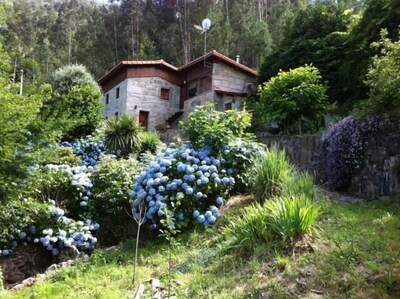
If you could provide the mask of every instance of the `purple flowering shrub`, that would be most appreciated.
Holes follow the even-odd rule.
[[[373,116],[362,119],[356,119],[350,116],[330,127],[324,137],[325,169],[325,173],[327,181],[330,187],[335,190],[345,188],[351,180],[352,175],[361,167],[364,162],[365,152],[368,146],[368,135],[378,132],[385,120],[379,116]]]
[[[220,216],[219,209],[223,204],[228,193],[235,185],[241,174],[240,167],[244,166],[246,160],[250,161],[251,147],[249,142],[237,140],[233,143],[223,145],[223,152],[215,155],[210,148],[202,148],[198,150],[190,145],[185,144],[177,148],[170,146],[155,159],[136,179],[132,190],[134,215],[142,204],[145,208],[145,215],[148,223],[152,229],[162,226],[166,219],[172,219],[167,225],[174,228],[182,228],[196,223],[205,226],[213,225]],[[237,159],[242,159],[243,165],[232,160],[234,153],[242,155]]]

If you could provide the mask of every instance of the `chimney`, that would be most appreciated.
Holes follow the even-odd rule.
[[[239,63],[240,63],[240,55],[236,55],[236,62]]]

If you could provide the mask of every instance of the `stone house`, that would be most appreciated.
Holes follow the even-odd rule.
[[[103,91],[104,110],[103,114],[106,118],[119,116],[123,114],[134,115],[147,130],[153,130],[165,124],[173,127],[179,118],[185,118],[197,106],[204,105],[206,101],[213,101],[219,111],[238,108],[242,99],[256,91],[256,71],[241,64],[236,60],[231,59],[215,51],[212,51],[180,67],[176,67],[162,60],[144,61],[122,61],[98,81]]]

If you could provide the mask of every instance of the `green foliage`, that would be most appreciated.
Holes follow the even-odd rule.
[[[313,200],[316,198],[316,193],[312,176],[307,173],[301,173],[295,172],[290,174],[282,185],[282,196],[287,197],[295,197],[299,195],[303,195],[307,198]]]
[[[244,209],[240,217],[238,217],[230,222],[228,226],[224,229],[223,234],[224,238],[228,241],[228,249],[235,249],[242,253],[254,250],[259,244],[268,244],[271,239],[272,235],[270,228],[268,226],[266,210],[263,205],[257,203]]]
[[[231,110],[224,112],[215,111],[214,104],[209,102],[204,106],[196,109],[191,113],[186,121],[180,124],[184,135],[195,148],[199,149],[203,147],[208,147],[217,152],[222,149],[222,145],[237,138],[251,138],[251,135],[245,132],[250,125],[251,119],[251,115],[245,110],[241,111]]]
[[[129,193],[133,183],[131,178],[140,173],[141,169],[136,160],[130,159],[124,159],[118,160],[104,156],[96,168],[91,177],[93,185],[93,198],[90,204],[90,209],[94,219],[102,225],[98,238],[100,243],[107,244],[115,244],[122,240],[132,236],[132,221],[129,215],[131,210],[129,201],[131,198]]]
[[[44,106],[41,112],[42,118],[46,121],[53,123],[53,127],[62,127],[63,139],[70,140],[77,139],[93,133],[100,124],[102,117],[102,109],[103,107],[100,88],[94,79],[86,70],[82,65],[68,65],[56,71],[52,84],[53,88],[52,96],[44,102]]]
[[[28,127],[36,118],[41,105],[41,99],[33,95],[18,95],[18,87],[14,84],[10,83],[8,79],[8,73],[10,66],[8,56],[0,44],[0,120],[0,180],[3,184],[0,188],[0,193],[5,192],[4,190],[10,189],[15,184],[15,180],[24,173],[24,169],[29,161],[29,157],[24,155],[24,151],[28,144]]]
[[[223,233],[226,244],[224,245],[226,249],[235,249],[242,253],[251,252],[261,244],[267,244],[271,245],[275,241],[280,241],[293,243],[296,239],[307,235],[311,236],[314,230],[313,226],[319,214],[319,208],[313,201],[302,194],[300,194],[295,197],[276,197],[262,204],[257,203],[244,209],[241,216],[229,222]]]
[[[144,131],[139,133],[140,139],[140,150],[139,154],[142,154],[146,152],[149,152],[153,154],[156,154],[159,150],[163,143],[161,142],[159,134],[155,131],[151,132]]]
[[[293,167],[289,162],[284,151],[281,151],[274,147],[272,147],[259,155],[255,160],[252,167],[248,171],[248,177],[252,192],[259,201],[264,201],[276,195],[281,195],[285,184],[288,180],[289,176],[293,175],[294,171]]]
[[[327,101],[326,90],[321,81],[321,77],[317,68],[310,66],[306,66],[297,68],[288,72],[281,71],[261,88],[259,92],[260,102],[255,108],[255,117],[257,122],[265,123],[278,122],[287,132],[298,125],[300,135],[302,123],[306,123],[307,125],[314,124],[311,128],[315,129],[321,121],[324,114],[328,112],[331,107]]]
[[[274,234],[280,236],[287,241],[289,240],[293,242],[297,238],[307,235],[312,235],[313,231],[313,225],[319,214],[319,209],[315,204],[312,199],[308,198],[305,195],[301,194],[292,198],[288,196],[276,198],[265,203],[265,209],[268,216],[268,226]]]
[[[398,36],[400,12],[400,2],[396,0],[367,0],[365,4],[365,8],[358,23],[353,26],[349,32],[347,40],[344,60],[341,63],[340,73],[337,75],[341,77],[342,88],[345,92],[343,98],[346,102],[355,103],[368,97],[368,88],[365,83],[366,77],[372,56],[379,54],[379,49],[375,47],[371,47],[371,44],[379,41],[381,37],[380,33],[382,29],[388,30],[388,37],[392,40],[397,40]]]
[[[9,248],[12,240],[19,240],[18,235],[21,231],[29,231],[30,226],[34,225],[43,228],[52,222],[52,217],[48,210],[48,203],[42,203],[32,200],[11,200],[6,204],[3,207],[0,211],[0,249]]]
[[[32,168],[20,191],[20,194],[26,197],[35,199],[35,201],[47,203],[53,199],[57,205],[62,207],[66,207],[70,212],[74,213],[76,209],[76,203],[79,192],[71,183],[71,177],[68,173],[61,169],[55,169],[52,167],[47,165],[43,167]]]
[[[89,85],[94,89],[98,89],[99,88],[97,83],[93,77],[88,71],[85,66],[78,64],[70,64],[72,65],[67,65],[56,70],[53,76],[52,85],[54,90],[61,94],[68,94],[73,88],[78,87]]]
[[[329,96],[330,102],[343,101],[343,88],[341,84],[339,75],[342,65],[343,58],[345,54],[345,48],[347,35],[346,31],[350,18],[350,14],[346,13],[343,6],[333,1],[315,1],[315,3],[305,6],[294,12],[286,26],[281,33],[283,37],[281,41],[270,55],[266,55],[263,63],[260,68],[259,75],[259,83],[261,84],[266,82],[278,74],[280,70],[287,71],[306,64],[311,64],[317,67],[320,71],[323,77],[327,82],[327,91]]]
[[[115,154],[120,157],[126,157],[130,154],[139,152],[141,145],[141,136],[142,128],[135,118],[125,114],[120,119],[112,118],[107,120],[105,127],[105,139],[104,143],[107,150]]]
[[[382,31],[382,40],[374,45],[381,48],[381,55],[375,56],[372,60],[372,64],[367,74],[366,84],[369,88],[369,96],[367,100],[361,103],[358,113],[362,115],[369,115],[386,113],[395,116],[400,116],[400,41],[392,42],[387,36],[387,31]]]
[[[78,156],[73,153],[73,149],[71,147],[57,146],[51,146],[49,147],[44,147],[40,148],[36,151],[34,159],[37,164],[41,166],[44,166],[48,164],[53,164],[57,165],[66,164],[71,166],[75,166],[80,164],[81,160]]]

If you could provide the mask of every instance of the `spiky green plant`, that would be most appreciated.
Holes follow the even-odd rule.
[[[319,208],[312,199],[308,198],[303,194],[301,194],[295,197],[289,196],[275,198],[265,203],[264,207],[268,216],[268,226],[274,234],[279,235],[285,240],[293,241],[296,238],[306,235],[312,235],[313,231],[313,225],[319,214]]]
[[[263,206],[258,203],[256,203],[249,207],[245,208],[241,216],[230,221],[228,225],[223,232],[224,237],[227,241],[227,249],[235,249],[242,251],[252,250],[260,244],[267,243],[271,236],[271,232],[267,225],[267,214]]]
[[[295,197],[301,194],[305,194],[305,197],[313,200],[316,198],[316,194],[315,190],[313,177],[307,173],[298,173],[296,172],[289,176],[283,185],[282,194],[284,196]]]
[[[156,132],[141,132],[140,135],[141,140],[140,153],[149,152],[153,153],[151,154],[156,154],[159,148],[162,144],[159,134]]]
[[[263,201],[276,195],[280,195],[283,188],[283,184],[288,178],[288,177],[294,173],[294,169],[288,160],[284,151],[279,150],[275,147],[272,147],[259,155],[255,160],[252,167],[249,171],[248,178],[253,193],[258,200]]]
[[[108,151],[113,153],[120,157],[126,158],[129,154],[140,151],[141,139],[140,134],[143,129],[134,117],[128,115],[124,115],[118,119],[114,118],[108,119],[105,125],[105,146]]]

